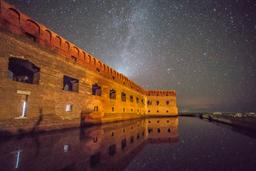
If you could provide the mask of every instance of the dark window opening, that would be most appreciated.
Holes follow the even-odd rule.
[[[33,35],[29,33],[25,32],[26,37],[34,42],[38,41],[37,40],[36,36]]]
[[[99,96],[101,96],[102,93],[101,88],[98,84],[93,84],[92,87],[92,95]]]
[[[123,112],[125,112],[125,108],[123,108]]]
[[[121,99],[124,103],[126,100],[126,95],[123,91],[121,94]]]
[[[40,76],[40,68],[35,65],[27,60],[15,58],[9,58],[8,70],[9,72],[9,78],[15,81],[20,82],[34,84],[39,84]]]
[[[96,143],[98,142],[98,138],[97,137],[93,137],[93,142]]]
[[[159,105],[160,102],[158,101],[156,101],[156,105]]]
[[[114,144],[110,146],[109,147],[109,155],[111,156],[115,155],[116,151],[116,145]]]
[[[148,110],[148,113],[150,113],[150,110]]]
[[[100,152],[99,152],[95,154],[90,157],[90,163],[91,167],[93,167],[97,165],[100,161],[100,154],[101,156]]]
[[[116,99],[116,91],[113,89],[111,89],[109,93],[109,98],[112,99]]]
[[[137,139],[141,138],[140,137],[139,132],[137,135]]]
[[[137,96],[136,98],[136,102],[138,105],[139,101],[139,98]]]
[[[170,112],[168,111],[167,109],[166,113]]]
[[[166,101],[166,103],[168,106],[170,102],[168,101]]]
[[[94,106],[94,111],[99,111],[99,107],[98,106]]]
[[[75,79],[76,78],[69,77],[64,75],[63,80],[63,90],[68,91],[78,92],[79,90],[79,80]]]
[[[157,120],[157,124],[158,123],[161,121]]]
[[[71,59],[73,63],[76,63],[77,62],[77,58],[75,56],[71,56]]]
[[[154,132],[153,131],[153,129],[152,128],[148,128],[148,133]]]
[[[144,100],[142,99],[141,98],[141,103],[144,104]]]
[[[158,133],[162,132],[160,130],[160,128],[157,129]]]
[[[133,102],[133,96],[130,96],[130,102]]]
[[[131,112],[133,112],[133,109],[131,109]]]
[[[121,142],[121,148],[124,149],[126,147],[127,143],[126,144],[126,139],[123,139]]]
[[[98,68],[95,69],[97,70],[95,71],[100,72],[100,69]]]
[[[169,127],[168,131],[170,134],[171,131]]]
[[[112,112],[114,112],[114,107],[112,107]]]
[[[134,137],[132,136],[130,140],[131,143],[135,142],[134,141]]]
[[[157,113],[159,113],[159,110],[157,110]]]
[[[152,101],[148,100],[147,103],[147,105],[152,105]]]

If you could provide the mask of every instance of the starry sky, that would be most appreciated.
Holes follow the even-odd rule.
[[[175,89],[177,93],[177,100],[180,111],[188,112],[195,111],[227,111],[231,112],[238,111],[256,111],[256,0],[251,0],[6,0],[22,11],[59,34],[97,57],[110,66],[127,76],[146,89]]]

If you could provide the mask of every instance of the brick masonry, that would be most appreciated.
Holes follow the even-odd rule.
[[[100,123],[131,119],[149,116],[176,116],[178,113],[176,103],[176,92],[173,90],[146,90],[102,62],[92,55],[66,40],[43,25],[38,23],[18,10],[14,7],[1,0],[0,1],[0,87],[0,128],[3,130],[11,130],[15,132],[22,130],[52,129],[65,127],[78,126],[82,123]],[[39,77],[39,81],[36,85],[12,80],[9,75],[10,74],[9,67],[11,58],[27,61],[40,68]],[[64,90],[64,75],[79,80],[77,91],[68,91]],[[20,118],[22,111],[22,99],[27,98],[26,118]],[[93,95],[92,87],[95,83],[101,87],[101,96]],[[113,88],[116,92],[116,99],[110,99],[109,93]],[[126,94],[126,102],[122,101],[121,96],[122,92]],[[70,111],[67,111],[67,105],[72,105]],[[152,104],[148,105],[149,100]]]

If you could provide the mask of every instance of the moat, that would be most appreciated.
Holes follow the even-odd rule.
[[[249,132],[229,126],[206,121],[193,117],[176,117],[168,118],[155,118],[135,120],[107,124],[81,129],[73,129],[48,133],[37,135],[29,135],[25,137],[20,136],[4,140],[2,138],[0,144],[0,150],[1,170],[35,170],[39,171],[48,170],[144,170],[253,170],[256,165],[255,161],[256,155],[256,137],[253,132]]]

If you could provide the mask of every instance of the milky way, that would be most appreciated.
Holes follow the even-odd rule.
[[[256,6],[255,0],[172,0],[92,0],[7,0],[29,15],[69,40],[98,57],[107,64],[115,68],[146,89],[173,89],[177,90],[178,105],[181,111],[255,111],[256,105]]]

